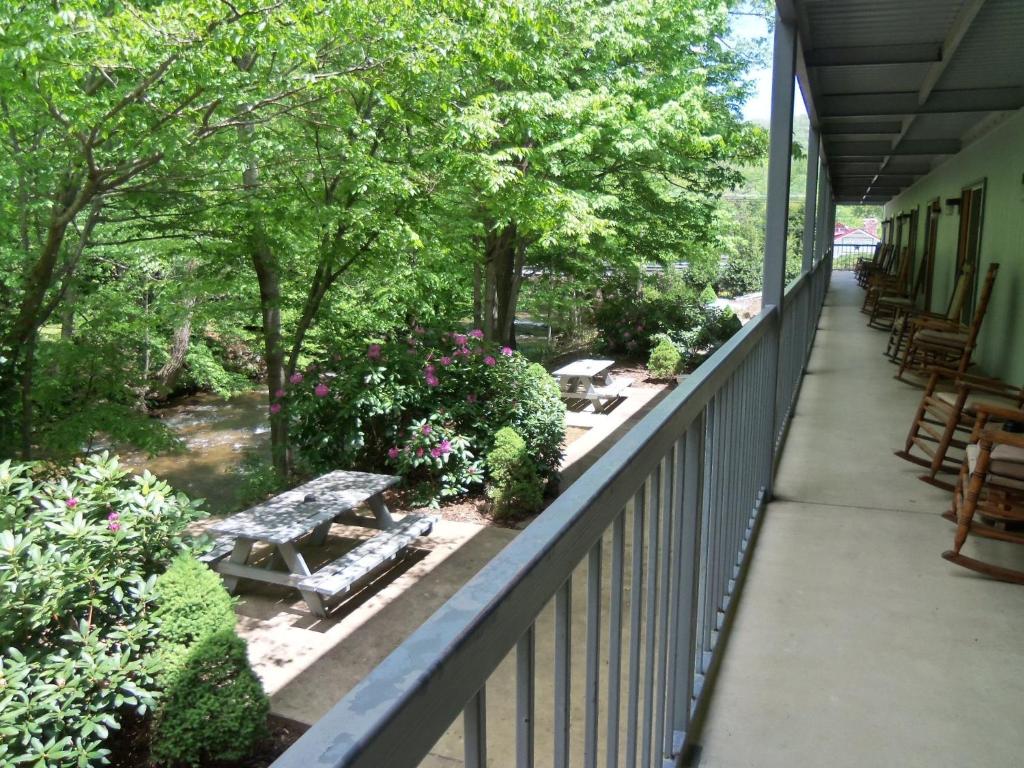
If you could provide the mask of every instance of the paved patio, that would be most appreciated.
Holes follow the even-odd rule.
[[[701,737],[700,768],[796,766],[1004,767],[1024,765],[1024,737],[1020,708],[1024,692],[1024,589],[985,578],[941,560],[940,553],[952,544],[953,526],[938,515],[949,507],[949,495],[916,479],[921,469],[892,455],[903,443],[920,391],[893,379],[894,367],[883,359],[884,335],[868,328],[858,310],[863,296],[848,273],[836,273],[778,472],[775,500],[767,510]],[[1009,545],[984,541],[987,556],[1022,556]]]

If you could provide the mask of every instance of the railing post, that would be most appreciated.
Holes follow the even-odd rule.
[[[783,318],[787,235],[792,145],[792,130],[795,82],[796,48],[797,37],[795,23],[784,20],[776,9],[773,54],[773,68],[768,181],[767,185],[766,230],[762,301],[764,306],[774,305],[779,309],[775,333],[776,349],[782,351]],[[775,424],[780,407],[780,369],[782,362],[777,354],[769,364],[768,381],[774,396],[768,404],[772,411],[771,423]],[[765,480],[768,499],[772,492],[772,471]],[[771,442],[772,459],[767,464],[774,467],[774,438]]]

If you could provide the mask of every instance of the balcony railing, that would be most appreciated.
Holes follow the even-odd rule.
[[[833,269],[840,271],[850,271],[854,269],[858,260],[863,259],[871,259],[874,254],[875,249],[874,245],[834,243],[833,246]]]
[[[783,307],[767,306],[644,419],[274,763],[275,768],[403,768],[417,765],[461,714],[466,767],[487,766],[488,693],[507,699],[514,716],[514,754],[496,755],[491,764],[533,766],[539,732],[548,733],[553,766],[658,766],[671,763],[682,749],[711,687],[705,684],[719,662],[720,644],[751,549],[751,539],[769,494],[773,468],[811,346],[832,267],[830,254],[788,287]],[[553,604],[553,662],[539,672],[547,695],[538,708],[538,639],[538,618]],[[573,580],[585,581],[585,624],[573,633]],[[514,681],[499,688],[494,673],[509,653],[514,653]],[[582,674],[573,670],[573,660],[583,660]]]

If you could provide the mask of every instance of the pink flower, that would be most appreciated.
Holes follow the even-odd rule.
[[[282,407],[280,403],[272,403],[269,408],[269,412],[272,414],[276,414],[281,411]]]
[[[464,346],[461,346],[453,353],[457,356],[468,356],[470,353],[468,348]]]
[[[495,357],[488,355],[483,360],[484,364],[488,366],[494,366],[496,363]]]
[[[477,402],[477,394],[475,393],[469,393],[466,399],[468,403],[472,404]]]
[[[277,389],[274,393],[274,397],[277,398],[282,398],[286,396],[285,390],[281,389]]]
[[[467,340],[467,336],[463,334],[453,334],[452,339],[456,346],[462,347],[466,345]]]
[[[443,439],[439,444],[437,449],[439,450],[440,454],[444,455],[451,452],[451,444],[449,440]]]
[[[380,358],[381,354],[381,345],[375,343],[369,345],[367,353],[367,357],[372,360],[376,360]]]
[[[428,375],[426,378],[426,383],[430,388],[434,388],[439,386],[439,381],[436,377],[432,375]]]
[[[430,435],[432,431],[432,427],[428,424],[424,424],[421,428],[421,433],[425,436]]]
[[[329,389],[327,385],[321,382],[314,387],[314,393],[317,397],[322,398],[327,396],[329,392]]]
[[[121,526],[116,522],[110,522],[107,527],[110,531],[115,532],[119,531]]]
[[[431,457],[435,458],[440,458],[442,453],[439,447],[435,447],[430,450]]]
[[[390,460],[394,460],[399,456],[400,452],[399,448],[393,446],[393,447],[389,448],[387,454]]]
[[[470,331],[470,336],[477,339],[484,339],[484,334],[481,329],[474,329]]]
[[[421,458],[424,454],[424,452],[423,448],[417,448],[416,452],[416,456]]]
[[[445,356],[440,359],[441,366],[447,366],[451,365],[453,361],[451,357]]]
[[[510,357],[513,355],[513,350],[508,346],[503,346],[500,351],[503,356]]]
[[[113,511],[108,514],[107,519],[112,522],[119,520],[119,514],[115,511]]]
[[[417,335],[421,335],[425,333],[425,331],[424,327],[418,325],[414,327],[414,331]]]
[[[66,506],[71,509],[75,508],[78,503],[78,498],[72,497],[66,500]]]
[[[289,382],[292,384],[300,384],[303,380],[303,374],[299,372],[294,372],[289,378]]]
[[[436,371],[435,365],[430,364],[424,367],[424,373],[428,376],[433,375]]]

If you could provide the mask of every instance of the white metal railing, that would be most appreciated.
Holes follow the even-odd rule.
[[[732,600],[749,556],[751,539],[769,492],[774,461],[809,352],[831,269],[831,254],[790,286],[782,309],[769,305],[650,413],[274,763],[275,768],[403,768],[417,765],[462,714],[463,760],[468,768],[499,765],[533,766],[539,748],[556,768],[673,765],[711,688],[704,684],[718,663],[721,636],[731,614]],[[488,757],[488,728],[510,727],[510,752]],[[515,655],[509,675],[495,675],[508,654]],[[507,718],[488,717],[499,704],[510,714]],[[573,599],[585,601],[585,611],[573,611]]]
[[[833,268],[837,271],[850,271],[854,270],[858,261],[862,259],[870,259],[874,256],[875,245],[862,245],[835,243],[833,246]]]

